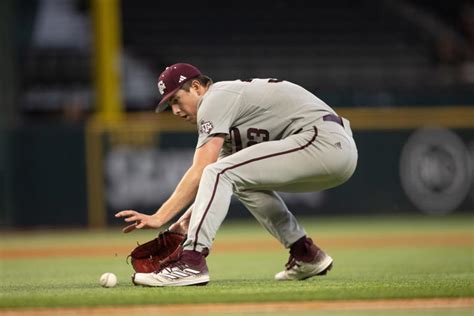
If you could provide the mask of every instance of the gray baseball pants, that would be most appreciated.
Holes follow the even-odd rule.
[[[320,119],[311,128],[280,140],[263,142],[244,149],[207,166],[204,170],[194,204],[184,249],[201,251],[205,248],[211,249],[216,234],[228,211],[232,194],[237,196],[260,223],[278,240],[287,248],[306,233],[275,191],[292,192],[301,192],[318,191],[340,185],[349,179],[355,170],[358,155],[348,120],[344,120],[344,127],[337,123]]]

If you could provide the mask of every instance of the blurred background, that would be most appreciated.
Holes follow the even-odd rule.
[[[112,217],[117,210],[133,208],[152,213],[169,195],[191,162],[196,139],[195,128],[173,119],[171,113],[153,114],[159,97],[155,79],[166,66],[178,62],[191,62],[216,81],[257,77],[285,79],[302,85],[351,121],[359,151],[359,165],[353,177],[342,187],[322,192],[283,195],[291,210],[298,215],[382,215],[415,214],[441,215],[472,212],[474,208],[474,6],[471,1],[386,0],[380,1],[361,0],[305,1],[300,0],[222,1],[38,0],[1,0],[0,5],[1,67],[0,82],[0,228],[43,227],[101,227],[120,224]],[[234,201],[228,216],[232,218],[251,216],[242,206]]]

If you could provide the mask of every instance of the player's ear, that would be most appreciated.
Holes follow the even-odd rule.
[[[193,80],[191,83],[191,89],[192,87],[196,91],[199,96],[201,95],[201,89],[202,87],[200,82],[198,81],[200,80]]]

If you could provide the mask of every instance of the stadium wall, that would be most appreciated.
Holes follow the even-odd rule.
[[[49,226],[80,226],[101,227],[118,224],[113,215],[117,210],[133,207],[151,213],[167,198],[191,162],[196,138],[194,127],[178,120],[169,113],[161,114],[129,114],[121,120],[112,121],[93,116],[86,124],[66,125],[37,124],[19,127],[13,130],[7,144],[8,171],[12,182],[5,185],[4,198],[10,201],[9,208],[2,208],[1,226],[16,227]],[[318,193],[282,194],[291,209],[298,215],[370,215],[407,213],[440,215],[455,212],[471,212],[474,208],[473,164],[474,140],[474,107],[442,107],[438,108],[357,109],[337,109],[340,114],[350,119],[359,151],[359,163],[354,175],[344,186]],[[233,201],[228,217],[245,217],[250,215],[238,202]]]

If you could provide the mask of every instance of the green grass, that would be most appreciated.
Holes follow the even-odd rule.
[[[273,282],[273,275],[282,268],[287,259],[287,250],[272,250],[257,252],[214,252],[208,257],[208,264],[211,274],[211,283],[204,287],[164,288],[135,287],[130,283],[131,266],[126,264],[124,257],[109,253],[99,257],[74,258],[70,257],[22,259],[3,259],[0,263],[0,308],[15,307],[127,305],[238,302],[290,301],[398,298],[468,297],[474,296],[474,262],[472,243],[464,245],[446,246],[432,244],[419,248],[411,246],[369,247],[339,247],[327,250],[335,260],[334,269],[326,276],[298,282]],[[472,217],[432,217],[333,219],[303,220],[309,234],[317,238],[372,237],[405,234],[421,236],[437,233],[447,236],[462,233],[472,233]],[[150,239],[152,235],[150,231],[124,235],[117,229],[105,231],[10,232],[2,234],[0,250],[28,248],[80,246],[120,246]],[[216,242],[238,240],[249,243],[257,239],[271,240],[265,231],[253,223],[225,223],[220,232]],[[107,271],[116,273],[120,285],[110,289],[101,288],[98,284],[99,275]]]

